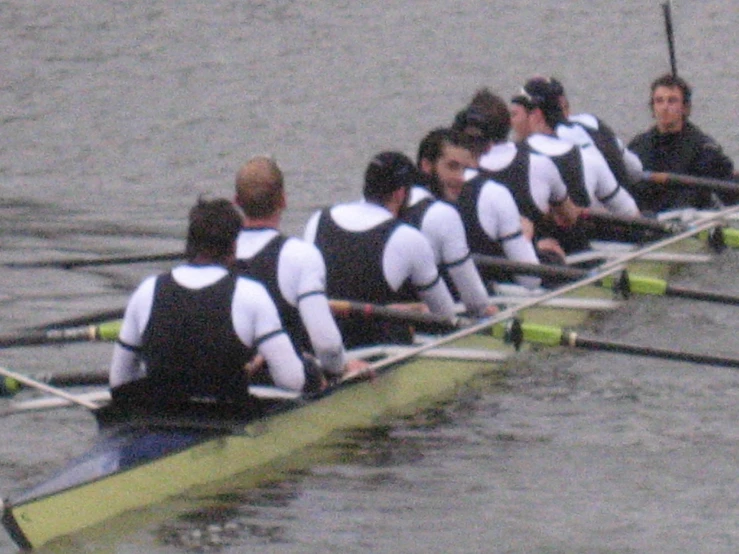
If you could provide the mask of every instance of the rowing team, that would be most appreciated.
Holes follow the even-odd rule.
[[[581,222],[585,214],[608,210],[622,219],[641,215],[629,186],[647,200],[651,210],[663,197],[632,185],[641,175],[645,159],[657,170],[674,169],[653,153],[669,147],[659,127],[664,119],[675,122],[675,96],[689,110],[689,87],[671,75],[655,82],[652,104],[658,127],[633,142],[640,156],[625,148],[607,126],[592,116],[570,116],[563,87],[556,79],[531,78],[509,104],[485,88],[477,92],[468,106],[457,114],[451,127],[432,130],[420,143],[416,164],[399,152],[381,152],[365,168],[363,200],[322,209],[308,220],[303,240],[279,233],[281,216],[286,206],[283,174],[272,158],[255,157],[236,175],[236,202],[200,199],[190,212],[186,251],[187,263],[142,282],[129,302],[113,356],[110,380],[114,401],[123,406],[167,406],[202,398],[234,403],[248,402],[248,383],[261,379],[288,390],[320,391],[328,380],[362,372],[368,364],[347,358],[345,349],[367,344],[412,342],[409,325],[362,319],[333,319],[329,297],[383,305],[406,305],[421,301],[427,310],[454,321],[457,297],[471,317],[485,317],[497,313],[470,253],[502,255],[520,262],[563,262],[566,254],[589,247],[589,237]],[[713,155],[714,165],[723,155],[713,142],[700,142],[691,125],[692,144],[702,156]],[[534,289],[541,285],[539,278],[516,276],[520,284]],[[672,194],[670,207],[677,205],[686,198]],[[704,207],[705,199],[690,197],[697,207]],[[680,161],[689,153],[683,142]],[[686,129],[685,111],[679,131]],[[517,142],[507,139],[513,129]]]

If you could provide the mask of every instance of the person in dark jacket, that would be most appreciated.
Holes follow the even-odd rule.
[[[645,171],[664,172],[730,180],[733,176],[733,162],[723,151],[720,145],[688,119],[690,115],[692,90],[688,83],[680,77],[667,74],[656,79],[651,86],[650,106],[656,125],[633,138],[627,147],[640,158]],[[715,203],[710,190],[676,186],[666,186],[642,181],[631,185],[632,193],[642,211],[655,213],[671,209],[692,207],[701,209],[713,207]],[[724,194],[721,198],[722,202],[735,203],[739,198]]]

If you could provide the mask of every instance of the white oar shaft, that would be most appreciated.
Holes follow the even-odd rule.
[[[48,393],[55,396],[66,399],[71,402],[92,410],[98,408],[98,405],[90,401],[69,393],[63,390],[49,385],[5,368],[0,367],[0,374],[13,379],[25,385]]]

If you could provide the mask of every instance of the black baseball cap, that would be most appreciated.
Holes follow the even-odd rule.
[[[561,112],[561,108],[559,99],[564,93],[564,89],[560,82],[555,79],[540,77],[536,77],[527,81],[520,91],[520,93],[512,98],[511,102],[520,104],[530,110],[535,108],[539,108],[546,113]]]

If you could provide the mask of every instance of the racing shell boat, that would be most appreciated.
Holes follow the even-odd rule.
[[[378,418],[406,414],[426,403],[453,395],[458,388],[478,375],[497,371],[505,359],[515,352],[514,347],[489,332],[509,325],[515,316],[539,323],[555,317],[558,323],[577,327],[588,317],[588,309],[555,310],[541,307],[550,300],[567,296],[608,296],[608,291],[593,285],[638,262],[638,272],[665,276],[671,263],[655,261],[642,262],[648,255],[673,245],[692,249],[700,242],[688,239],[719,224],[723,216],[739,210],[738,206],[707,218],[691,229],[642,248],[621,253],[580,280],[527,300],[490,318],[420,344],[407,347],[379,345],[360,354],[372,361],[373,379],[348,379],[315,396],[269,395],[259,401],[260,413],[245,419],[234,414],[214,418],[207,407],[202,413],[121,419],[100,409],[97,413],[101,436],[92,449],[41,483],[4,501],[2,522],[15,542],[23,548],[34,548],[133,510],[141,509],[199,487],[228,486],[228,479],[246,474],[256,483],[269,476],[272,469],[286,464],[302,449],[329,440],[335,433],[377,423]],[[256,395],[265,390],[254,389]]]

